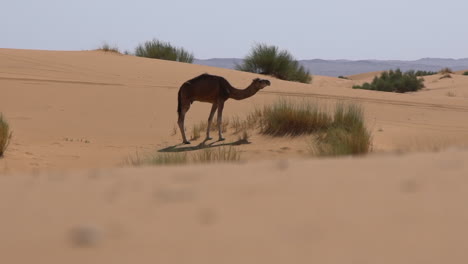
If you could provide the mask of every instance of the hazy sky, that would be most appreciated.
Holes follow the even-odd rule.
[[[135,0],[131,1],[115,0],[0,0],[0,48],[14,48],[60,50],[78,50],[95,49],[104,42],[117,46],[122,50],[133,51],[137,44],[155,38],[169,42],[193,52],[197,58],[230,57],[244,57],[254,43],[273,44],[288,50],[298,59],[416,59],[424,57],[434,57],[457,58],[468,57],[468,0],[393,0],[389,1],[371,0],[327,0],[319,1],[297,0],[278,1],[268,0],[235,0],[231,1],[201,0],[188,1],[172,0]]]

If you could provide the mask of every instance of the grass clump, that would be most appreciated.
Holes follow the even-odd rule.
[[[424,88],[424,79],[418,77],[414,71],[409,71],[404,73],[399,69],[394,71],[392,70],[383,72],[380,76],[376,76],[371,83],[365,83],[361,86],[357,85],[353,86],[354,89],[360,89],[381,91],[390,92],[396,92],[401,93],[417,91]]]
[[[329,126],[331,122],[331,119],[327,113],[320,111],[318,107],[306,102],[298,103],[281,99],[272,105],[263,107],[265,108],[260,112],[261,133],[276,136],[295,136],[313,133]]]
[[[206,148],[199,152],[194,154],[192,157],[192,162],[195,163],[204,163],[227,162],[232,162],[239,161],[240,159],[240,152],[236,149],[232,147],[221,147],[216,149],[210,148]]]
[[[315,143],[312,149],[313,154],[319,156],[354,155],[364,154],[369,152],[371,147],[371,136],[365,125],[363,111],[360,106],[352,104],[347,105],[341,104],[337,105],[331,115],[328,111],[323,111],[315,104],[305,101],[299,103],[285,100],[280,100],[272,105],[266,106],[255,114],[260,118],[257,123],[260,127],[262,133],[274,136],[297,136],[307,134],[314,134]]]
[[[141,157],[137,151],[135,156],[128,157],[125,162],[126,164],[134,166],[153,165],[172,165],[185,164],[189,161],[186,153],[159,153],[148,155]]]
[[[142,157],[137,153],[136,156],[127,158],[125,163],[129,165],[135,166],[154,165],[158,166],[167,165],[177,165],[192,164],[207,163],[230,162],[236,162],[240,160],[240,152],[236,148],[232,147],[209,147],[196,152],[190,155],[185,152],[162,153],[160,152]]]
[[[12,133],[10,130],[8,122],[4,119],[2,114],[0,112],[0,157],[4,157],[3,156],[9,144],[12,137]]]
[[[462,75],[468,76],[468,71],[465,71]]]
[[[118,47],[109,45],[108,43],[106,43],[102,44],[100,47],[99,46],[97,50],[100,51],[108,52],[119,53],[120,55],[120,51]]]
[[[358,155],[368,153],[371,147],[371,136],[365,125],[362,108],[356,105],[338,105],[335,110],[332,124],[326,129],[325,132],[316,137],[316,143],[312,149],[312,153],[319,156]]]
[[[281,50],[276,46],[269,46],[265,44],[258,44],[252,48],[251,52],[244,59],[243,64],[235,66],[237,70],[274,76],[279,79],[305,83],[310,83],[312,78],[308,70],[306,70],[304,66],[300,65],[298,61],[286,50]]]
[[[451,74],[453,73],[452,69],[451,69],[447,67],[446,68],[442,68],[439,72],[441,74]]]
[[[135,50],[135,55],[140,57],[144,57],[156,59],[168,60],[189,63],[193,63],[194,59],[194,55],[182,48],[172,46],[169,42],[165,42],[157,40],[158,39],[153,39],[137,46]]]

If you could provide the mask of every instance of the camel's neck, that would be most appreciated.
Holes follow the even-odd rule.
[[[251,85],[245,89],[238,89],[231,86],[229,89],[230,93],[230,95],[229,97],[234,99],[237,100],[242,100],[250,97],[254,95],[258,92],[258,89],[257,89],[253,87],[255,86]]]

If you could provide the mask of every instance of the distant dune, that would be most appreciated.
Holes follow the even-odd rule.
[[[353,75],[358,74],[377,71],[381,71],[399,68],[404,71],[411,70],[438,71],[442,68],[448,67],[455,71],[468,69],[468,58],[464,59],[447,59],[426,58],[413,61],[391,60],[323,60],[319,59],[307,60],[300,60],[299,62],[307,68],[314,75],[333,76],[333,77]],[[242,59],[230,58],[220,58],[218,59],[195,60],[196,64],[230,69],[234,69],[235,65],[242,63]]]

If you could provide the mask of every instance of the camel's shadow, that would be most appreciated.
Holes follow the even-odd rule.
[[[175,145],[163,148],[158,150],[158,152],[180,152],[193,151],[202,149],[219,147],[226,146],[235,146],[247,144],[251,143],[247,140],[243,139],[239,139],[239,140],[232,142],[228,143],[224,143],[224,141],[215,141],[211,143],[207,144],[205,140],[199,144],[195,146],[186,146],[188,145],[182,143]]]

